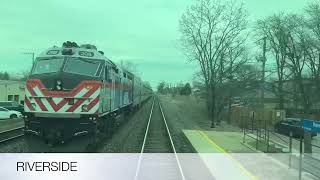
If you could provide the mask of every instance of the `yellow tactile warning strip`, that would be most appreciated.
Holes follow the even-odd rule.
[[[225,153],[229,159],[233,161],[240,169],[246,176],[250,177],[250,179],[256,180],[257,178],[253,175],[245,168],[243,166],[240,162],[235,159],[227,152],[221,147],[218,145],[207,136],[203,131],[197,130],[198,133],[202,135],[201,136],[205,138],[213,147],[214,145],[214,148],[219,150],[221,153]]]

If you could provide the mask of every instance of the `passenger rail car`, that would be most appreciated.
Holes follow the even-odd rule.
[[[45,51],[37,57],[26,84],[25,99],[25,114],[24,118],[25,124],[25,132],[28,134],[34,134],[42,137],[46,140],[60,141],[64,141],[78,135],[85,134],[110,133],[112,129],[114,121],[114,117],[118,114],[126,111],[130,111],[141,104],[145,100],[152,95],[152,90],[141,79],[130,72],[118,66],[109,59],[105,57],[102,51],[97,51],[96,47],[92,45],[83,45],[79,46],[75,43],[69,42],[65,42],[62,47],[52,47]]]

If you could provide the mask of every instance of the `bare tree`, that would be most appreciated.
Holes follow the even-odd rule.
[[[296,14],[291,14],[286,16],[287,28],[287,39],[288,43],[286,45],[286,49],[288,57],[288,63],[289,67],[293,74],[293,78],[298,90],[300,96],[298,97],[301,99],[305,113],[309,112],[311,104],[308,93],[306,91],[303,76],[305,72],[306,68],[306,63],[307,55],[306,51],[307,45],[307,39],[308,37],[307,30],[304,23],[305,21],[304,17]]]
[[[208,97],[207,99],[207,103],[212,122],[210,127],[215,127],[215,120],[216,90],[217,84],[222,82],[225,74],[226,66],[230,60],[225,57],[228,48],[233,47],[238,47],[237,43],[243,43],[242,38],[246,37],[243,33],[246,28],[247,22],[247,13],[243,7],[243,4],[239,4],[235,1],[203,0],[198,0],[196,4],[187,9],[187,10],[183,15],[180,21],[181,41],[182,47],[189,61],[197,61],[201,69],[201,70]]]
[[[248,54],[244,45],[245,38],[243,38],[241,42],[237,41],[234,46],[230,45],[227,47],[225,52],[220,59],[220,62],[218,82],[216,84],[216,94],[218,94],[216,104],[216,110],[217,121],[218,125],[222,119],[222,113],[225,107],[228,106],[228,123],[230,123],[231,112],[232,98],[239,93],[239,88],[241,88],[241,84],[239,84],[239,80],[237,74],[237,72],[241,70],[244,67],[248,60]],[[242,83],[246,81],[245,79]]]
[[[320,1],[313,1],[315,2],[309,4],[305,9],[307,17],[306,20],[306,26],[309,30],[309,35],[306,40],[307,41],[305,44],[305,49],[307,57],[307,61],[306,65],[309,67],[310,71],[311,78],[313,79],[315,86],[318,92],[320,89],[320,5]],[[320,96],[318,95],[316,100],[320,100]]]
[[[307,6],[305,10],[307,14],[308,18],[307,25],[308,28],[310,28],[315,38],[319,41],[320,41],[320,2],[319,0],[315,0],[315,1],[311,3]],[[320,45],[318,45],[318,49],[319,47]]]
[[[276,74],[277,78],[275,82],[275,93],[278,97],[279,101],[279,108],[284,108],[284,100],[292,95],[296,105],[301,104],[306,113],[309,111],[314,101],[318,101],[320,97],[316,98],[315,97],[311,98],[310,95],[314,93],[310,85],[311,82],[320,91],[320,34],[320,8],[319,1],[317,0],[308,5],[305,10],[306,14],[306,18],[303,14],[286,14],[282,13],[273,15],[258,21],[256,27],[256,35],[260,38],[266,38],[268,52],[276,66]],[[283,88],[286,79],[291,79],[293,83],[293,91],[289,92]]]
[[[126,60],[121,60],[121,67],[134,74],[138,75],[140,74],[137,67],[137,64],[134,63],[130,61]]]
[[[276,76],[277,76],[275,92],[279,99],[279,108],[282,109],[284,108],[284,95],[285,97],[283,86],[284,81],[289,77],[285,75],[286,71],[287,63],[286,65],[287,51],[287,46],[288,42],[287,37],[286,19],[285,15],[282,12],[281,14],[270,16],[264,19],[257,22],[256,29],[256,33],[257,37],[262,38],[266,38],[267,42],[268,49],[272,56],[275,61],[276,67]]]
[[[9,80],[10,78],[10,77],[9,73],[5,71],[6,72],[0,72],[0,80]]]
[[[157,87],[157,92],[163,94],[165,93],[165,90],[166,84],[163,80],[162,83],[161,81]]]

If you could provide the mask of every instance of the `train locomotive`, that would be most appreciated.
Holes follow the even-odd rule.
[[[80,136],[89,134],[95,137],[99,134],[112,135],[116,115],[123,113],[130,112],[137,108],[147,99],[152,96],[152,89],[138,77],[120,66],[118,66],[105,56],[103,52],[98,50],[94,45],[87,44],[79,46],[76,43],[67,41],[60,47],[55,46],[41,53],[36,59],[26,83],[24,110],[25,134],[38,136],[42,138],[47,142],[64,142],[71,139],[76,136]]]

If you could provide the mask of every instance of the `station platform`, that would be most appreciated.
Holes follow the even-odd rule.
[[[295,169],[289,168],[288,165],[281,163],[281,159],[285,158],[289,158],[287,154],[280,153],[276,154],[267,154],[252,150],[242,144],[241,141],[243,136],[241,132],[206,131],[196,130],[183,130],[183,132],[194,148],[199,154],[203,162],[207,167],[215,179],[284,179],[298,179],[298,171]]]
[[[247,170],[221,147],[209,138],[209,137],[205,131],[193,130],[183,130],[183,132],[197,152],[200,153],[201,158],[208,168],[212,174],[215,179],[255,179],[257,178]],[[208,153],[215,153],[210,157]],[[217,160],[213,160],[211,158],[215,158]]]

